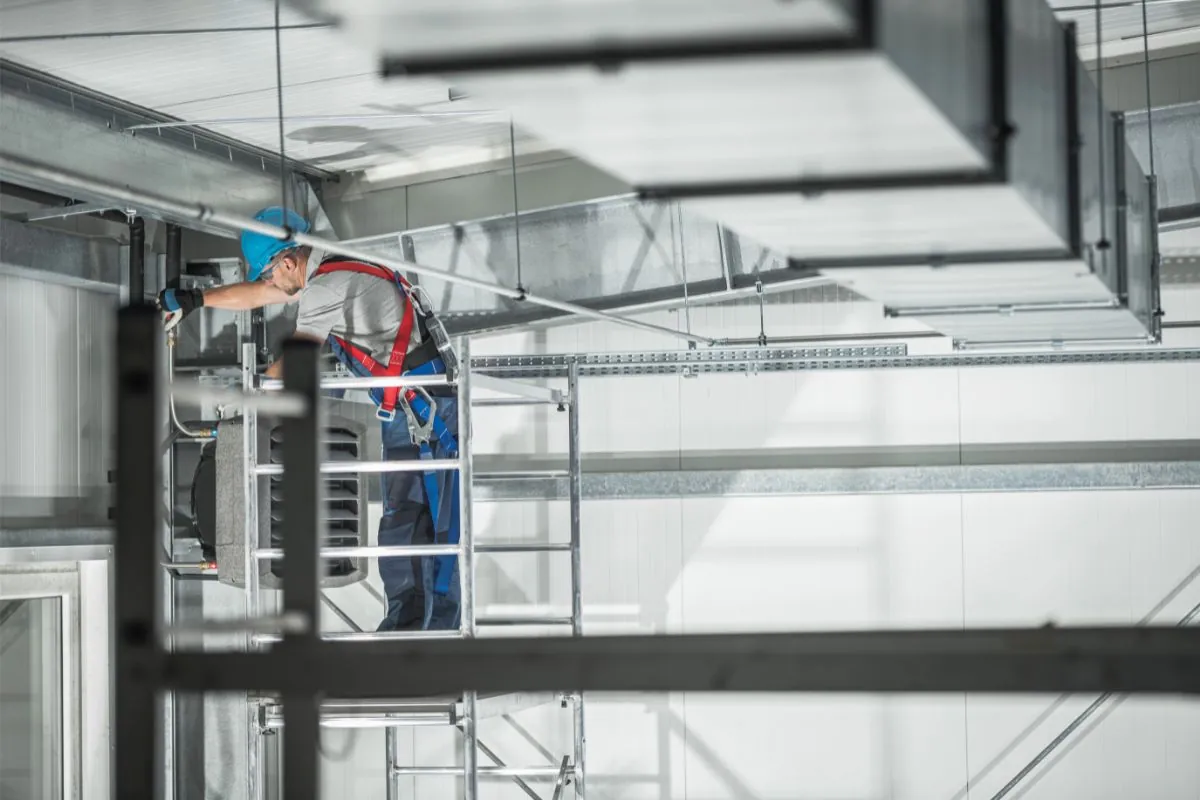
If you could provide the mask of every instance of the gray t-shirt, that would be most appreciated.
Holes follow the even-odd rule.
[[[375,276],[347,271],[339,271],[312,278],[313,274],[327,254],[314,249],[308,258],[308,284],[300,291],[296,328],[298,334],[322,340],[332,334],[365,349],[377,360],[387,360],[402,320],[405,301],[398,289]],[[410,351],[421,343],[418,326],[414,323],[409,346]]]

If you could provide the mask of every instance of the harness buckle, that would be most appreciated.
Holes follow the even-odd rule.
[[[419,444],[429,442],[433,436],[433,428],[437,410],[435,400],[422,387],[413,387],[410,391],[419,395],[427,402],[429,410],[427,419],[423,422],[419,420],[407,397],[402,397],[401,402],[414,443]]]
[[[376,412],[376,418],[384,422],[393,422],[397,416],[394,408],[390,410],[385,409],[381,406],[378,406]]]

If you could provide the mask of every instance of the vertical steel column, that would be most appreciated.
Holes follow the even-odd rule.
[[[461,627],[464,637],[473,637],[475,633],[475,601],[473,519],[472,499],[473,495],[473,450],[471,440],[471,407],[470,344],[468,338],[464,337],[459,340],[458,350],[460,369],[457,383],[459,468],[459,520],[460,524],[459,561]]]
[[[144,221],[141,217],[135,217],[128,223],[129,235],[128,276],[129,284],[128,301],[130,305],[142,304],[145,300],[145,244]]]
[[[319,645],[318,633],[319,595],[319,540],[323,525],[323,504],[322,500],[319,383],[319,347],[314,341],[292,340],[285,344],[283,356],[283,390],[303,398],[306,412],[301,416],[285,418],[282,424],[282,519],[285,527],[283,567],[283,604],[285,615],[304,622],[303,632],[286,633],[280,648],[296,652],[296,669],[303,669],[303,651]],[[319,704],[315,694],[289,693],[284,695],[284,792],[294,800],[319,800]]]
[[[471,405],[470,346],[469,339],[465,337],[459,340],[458,354],[461,367],[458,379],[457,398],[458,402],[459,484],[459,523],[460,623],[464,638],[473,638],[476,632],[475,617],[475,576],[472,501],[473,495],[473,474],[471,432]],[[477,693],[470,687],[464,687],[463,705],[464,709],[463,732],[464,800],[478,800]]]
[[[258,524],[259,520],[258,488],[259,479],[255,472],[258,456],[257,412],[250,407],[243,410],[243,467],[245,478],[243,501],[244,539],[245,610],[247,619],[256,618],[261,612],[259,601],[259,567],[253,553],[260,543]],[[259,725],[257,704],[247,697],[248,715],[247,764],[249,773],[248,800],[263,800],[264,786],[262,778],[263,743]],[[242,342],[241,347],[242,391],[248,392],[254,389],[257,366],[257,352],[254,342]],[[246,650],[254,650],[255,646],[252,634],[247,633]],[[243,317],[249,317],[245,311]]]
[[[579,364],[573,358],[568,367],[568,391],[570,400],[568,413],[569,437],[568,444],[569,466],[570,529],[571,559],[570,568],[572,597],[571,606],[572,636],[582,636],[581,532],[582,465],[581,456],[579,402]],[[576,798],[585,798],[585,724],[582,692],[577,692],[573,712],[573,737],[575,784]]]
[[[117,438],[116,467],[116,515],[114,581],[116,627],[115,756],[113,774],[114,796],[134,800],[159,798],[158,749],[157,664],[159,657],[158,607],[160,571],[157,542],[161,495],[159,442],[161,437],[158,371],[162,336],[160,314],[137,298],[131,306],[119,311],[116,347],[117,374],[116,389]]]
[[[477,693],[473,690],[465,690],[464,695],[464,718],[462,723],[464,754],[464,777],[463,794],[464,800],[477,800],[479,795],[478,790],[478,754],[477,743],[478,735],[476,722],[477,718]]]
[[[386,754],[385,758],[386,768],[386,781],[385,794],[386,800],[399,800],[399,794],[398,777],[395,772],[396,764],[396,750],[397,746],[396,731],[395,727],[387,727],[385,731],[385,740]]]

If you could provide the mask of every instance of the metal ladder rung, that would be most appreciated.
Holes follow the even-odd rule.
[[[489,767],[481,766],[477,768],[477,774],[481,776],[510,777],[538,777],[557,778],[563,771],[561,767],[552,765],[531,767]],[[395,766],[392,774],[400,776],[440,775],[449,776],[461,776],[465,774],[464,766]],[[569,776],[574,776],[574,769],[569,767],[566,771]]]
[[[384,641],[438,639],[458,639],[463,637],[461,631],[453,630],[415,631],[382,631],[340,632],[322,633],[319,638],[323,641]],[[280,641],[280,636],[276,634],[258,634],[252,637],[253,643],[270,643]]]
[[[338,558],[422,557],[427,556],[457,555],[461,552],[459,544],[434,544],[432,545],[399,545],[344,547],[321,547],[318,557],[331,559]],[[275,560],[284,558],[284,548],[257,548],[254,556],[258,560]]]
[[[320,473],[325,474],[343,474],[438,471],[460,469],[460,459],[429,459],[425,460],[323,462],[320,466]],[[258,463],[253,471],[257,475],[283,475],[282,464]]]
[[[515,480],[554,480],[567,479],[571,476],[569,470],[529,470],[524,471],[477,473],[473,476],[476,482]]]
[[[480,626],[513,626],[572,625],[574,620],[569,616],[547,616],[543,617],[527,616],[493,616],[476,618],[476,624]]]
[[[571,545],[567,543],[498,543],[494,544],[476,544],[473,551],[480,554],[525,553],[560,552],[571,552]]]
[[[320,376],[319,385],[321,389],[357,389],[402,387],[435,387],[453,385],[457,383],[442,375],[419,375],[379,377],[355,377],[328,373]],[[264,378],[259,381],[259,388],[265,391],[279,391],[283,388],[281,380]]]

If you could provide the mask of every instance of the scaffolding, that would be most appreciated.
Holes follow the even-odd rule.
[[[347,616],[341,619],[356,628],[348,634],[321,633],[321,639],[354,642],[475,638],[481,625],[512,626],[549,625],[569,627],[571,636],[582,636],[581,551],[581,469],[578,363],[568,364],[566,391],[483,375],[473,376],[469,368],[437,382],[458,387],[459,450],[457,459],[363,462],[321,462],[320,473],[459,470],[460,536],[457,544],[381,545],[319,548],[320,559],[454,555],[458,557],[460,588],[460,623],[457,630],[378,632],[361,631]],[[584,693],[481,693],[465,690],[458,695],[396,699],[330,700],[320,704],[321,727],[385,729],[386,797],[401,798],[401,776],[461,776],[464,800],[475,800],[482,776],[509,777],[532,798],[540,798],[529,779],[552,779],[554,800],[559,800],[569,785],[578,799],[584,797],[585,759]],[[567,413],[568,470],[538,473],[544,478],[569,480],[569,542],[476,544],[472,522],[474,469],[471,435],[474,408],[549,405]],[[570,577],[570,614],[565,616],[476,617],[475,555],[482,554],[568,553]],[[508,766],[478,735],[478,721],[557,700],[572,711],[572,747],[557,765]],[[245,610],[248,621],[279,613],[264,606],[257,561],[287,558],[283,548],[263,547],[258,506],[258,478],[283,472],[279,465],[260,463],[257,405],[244,403],[242,432],[244,469]],[[396,731],[403,726],[451,726],[461,732],[462,760],[461,765],[398,765]],[[285,727],[285,714],[275,698],[250,698],[248,753],[251,800],[265,798],[263,736]],[[325,375],[320,378],[321,389],[361,389],[430,384],[430,378],[368,378]],[[241,390],[244,395],[283,389],[280,381],[259,378],[255,345],[243,344],[241,352]],[[280,640],[285,631],[263,631],[247,626],[246,649],[258,651]],[[470,365],[469,340],[462,339],[457,347],[463,365]],[[472,393],[475,383],[504,397],[476,398]],[[480,751],[494,763],[491,767],[478,764]]]

